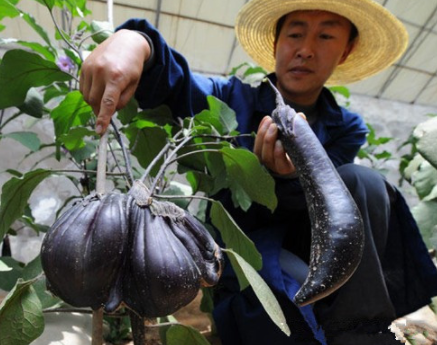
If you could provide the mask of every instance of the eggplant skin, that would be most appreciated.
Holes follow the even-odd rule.
[[[112,193],[100,197],[94,196],[76,204],[62,214],[49,230],[43,241],[41,251],[42,266],[46,276],[48,290],[68,303],[76,307],[89,307],[97,309],[109,303],[118,306],[121,302],[121,293],[113,291],[117,286],[117,277],[123,265],[128,242],[128,218],[129,210],[128,195]]]
[[[360,263],[364,247],[364,231],[362,219],[358,207],[320,142],[305,119],[300,116],[291,108],[284,104],[281,96],[275,87],[271,84],[276,93],[277,108],[272,112],[272,117],[279,130],[279,138],[296,169],[306,198],[312,228],[311,233],[311,250],[308,276],[294,297],[293,302],[299,306],[304,306],[315,302],[335,291],[348,281]]]
[[[217,284],[221,275],[224,263],[223,253],[218,245],[203,224],[186,211],[184,217],[171,221],[170,225],[173,232],[185,246],[190,253],[201,273],[201,287],[209,287]]]
[[[183,244],[173,233],[165,217],[153,214],[149,207],[142,207],[133,202],[131,209],[131,227],[130,252],[123,281],[124,304],[140,316],[149,318],[170,315],[193,300],[197,296],[200,286],[201,274],[191,255]]]

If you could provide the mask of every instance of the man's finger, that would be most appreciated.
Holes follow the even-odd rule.
[[[284,175],[288,175],[289,174],[294,173],[295,169],[293,164],[290,159],[286,153],[281,141],[277,140],[275,144],[274,154],[275,170],[278,174]]]
[[[277,134],[278,130],[276,124],[272,123],[271,122],[266,133],[264,137],[261,156],[262,157],[262,161],[267,167],[271,169],[273,168],[274,170],[274,151],[275,145],[277,138]]]
[[[110,122],[112,116],[116,111],[120,95],[118,90],[111,89],[108,85],[103,94],[100,105],[100,109],[98,115],[96,125],[96,133],[101,135],[105,132]]]
[[[263,142],[265,134],[266,133],[271,122],[270,118],[269,116],[265,116],[260,123],[255,140],[254,147],[254,153],[259,157],[257,158],[261,159]]]

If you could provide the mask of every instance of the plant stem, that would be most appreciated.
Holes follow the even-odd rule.
[[[92,326],[92,345],[102,345],[103,343],[103,308],[99,308],[98,310],[93,311]]]
[[[123,156],[125,161],[126,168],[126,172],[128,179],[129,184],[132,186],[133,184],[133,174],[131,165],[130,156],[128,155],[126,147],[122,139],[119,131],[113,120],[111,118],[111,124],[115,134],[116,139],[121,147]]]
[[[146,332],[144,323],[144,319],[138,316],[138,315],[131,311],[129,311],[129,316],[131,324],[132,330],[132,334],[134,345],[145,345],[146,339]]]
[[[0,115],[0,133],[1,135],[1,131],[3,119],[5,112],[4,108],[3,110],[2,108]]]
[[[171,147],[171,143],[169,141],[158,154],[159,155],[156,155],[150,164],[149,164],[141,178],[141,181],[144,182],[147,177],[150,173],[152,169],[155,165],[167,152],[170,148]]]
[[[150,164],[149,164],[141,178],[141,181],[144,182],[147,177],[150,173],[152,169],[155,165],[168,151],[172,145],[172,143],[168,142],[155,157]],[[177,140],[177,138],[184,132],[180,131],[174,135],[173,140]]]
[[[176,154],[185,144],[191,140],[192,140],[192,136],[186,136],[178,145],[169,155],[161,166],[150,188],[150,197],[154,195],[154,191],[160,179],[164,173],[164,172],[169,164],[169,162],[173,160],[173,158]]]
[[[79,57],[82,62],[84,61],[81,51],[71,43],[64,35],[55,18],[54,17],[52,10],[49,9],[49,12],[56,29],[65,43],[74,51],[78,54]]]
[[[200,153],[209,152],[219,153],[221,151],[217,149],[202,149],[200,150],[192,151],[185,154],[181,155],[174,159],[168,162],[167,165],[170,165],[175,162],[182,158],[188,157],[188,156]]]
[[[3,129],[7,124],[21,115],[22,115],[22,112],[21,111],[13,115],[6,120],[4,122],[1,126],[0,128]],[[3,114],[4,109],[2,112],[2,116]]]
[[[105,194],[106,170],[107,148],[108,131],[106,131],[101,137],[100,139],[98,153],[98,164],[97,171],[96,192],[99,194]]]
[[[194,200],[195,199],[200,200],[204,200],[209,202],[213,202],[215,200],[210,198],[197,195],[163,195],[155,194],[154,197],[158,199],[169,199],[167,200],[174,199],[190,199]]]
[[[107,130],[101,137],[99,142],[98,155],[97,179],[96,184],[96,191],[99,196],[105,193],[106,171],[107,148],[108,134]],[[92,333],[92,345],[103,345],[103,308],[99,308],[99,309],[93,312]]]

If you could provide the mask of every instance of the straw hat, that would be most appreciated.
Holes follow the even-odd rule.
[[[408,43],[408,35],[406,29],[398,19],[382,6],[371,0],[250,0],[239,12],[236,22],[236,35],[243,48],[252,58],[259,65],[270,72],[275,71],[274,46],[274,38],[277,20],[287,13],[299,10],[322,10],[332,12],[347,18],[357,27],[359,34],[358,42],[354,50],[344,63],[338,66],[327,83],[331,85],[343,85],[361,80],[377,73],[393,64],[404,52]]]

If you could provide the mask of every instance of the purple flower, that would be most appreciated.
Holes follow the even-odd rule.
[[[61,70],[65,72],[70,72],[74,67],[73,61],[67,56],[60,56],[57,62],[56,63],[57,65],[60,69]]]

